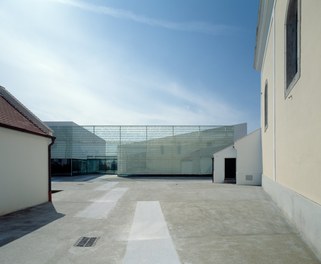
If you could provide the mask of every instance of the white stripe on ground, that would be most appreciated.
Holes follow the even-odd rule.
[[[114,186],[118,184],[118,182],[110,182],[106,183],[94,189],[95,191],[98,190],[98,191],[101,190],[109,190],[113,188]]]
[[[142,201],[137,203],[135,214],[124,259],[123,263],[126,264],[158,263],[171,264],[179,264],[180,262],[178,255],[176,251],[160,206],[159,201]]]
[[[88,206],[83,210],[79,212],[74,216],[79,217],[95,219],[102,219],[107,218],[107,217],[109,213],[116,205],[118,201],[125,193],[128,189],[129,188],[115,188],[109,192],[98,199],[93,201],[93,203]]]
[[[90,201],[97,202],[117,202],[123,195],[128,189],[129,188],[114,188],[109,192],[97,199],[92,200]]]

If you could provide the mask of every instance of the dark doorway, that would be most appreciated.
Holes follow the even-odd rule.
[[[227,183],[236,183],[236,158],[225,158],[225,178],[224,182]]]

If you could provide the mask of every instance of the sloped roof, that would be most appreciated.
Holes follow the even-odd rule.
[[[22,104],[12,95],[3,87],[0,86],[0,126],[9,128],[29,133],[36,134],[41,136],[52,137],[52,131],[44,124]]]

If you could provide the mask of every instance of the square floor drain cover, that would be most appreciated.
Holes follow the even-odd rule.
[[[79,247],[93,247],[96,243],[99,238],[100,237],[80,237],[77,241],[74,246]]]

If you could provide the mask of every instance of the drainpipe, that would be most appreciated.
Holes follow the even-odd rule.
[[[48,146],[48,201],[50,202],[52,201],[51,184],[51,147],[54,143],[56,138],[55,137],[51,137],[51,142]]]
[[[212,157],[212,183],[214,183],[214,157]]]
[[[275,51],[276,42],[275,37],[276,39],[276,31],[275,12],[276,4],[277,0],[275,0],[274,3],[272,12],[273,26],[273,176],[275,183],[277,180],[277,176],[276,163],[277,161],[276,157],[277,153],[276,148],[276,78],[276,49]]]

